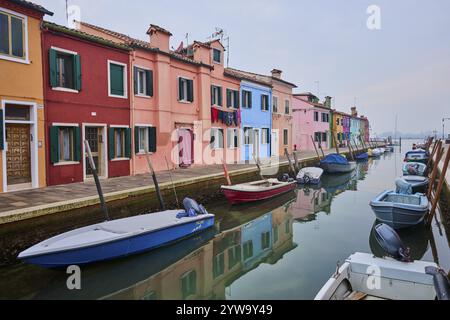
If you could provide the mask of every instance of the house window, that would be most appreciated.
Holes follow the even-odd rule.
[[[188,79],[180,77],[178,79],[178,101],[183,102],[187,102],[191,103],[194,101],[193,84],[193,80]]]
[[[59,130],[59,154],[60,156],[59,161],[62,162],[75,161],[74,156],[74,128],[72,127],[60,127]]]
[[[215,49],[214,47],[213,52],[213,62],[218,63],[220,64],[221,62],[222,51],[218,49]]]
[[[290,102],[289,100],[285,100],[285,113],[286,115],[290,115]]]
[[[50,155],[51,163],[54,164],[68,162],[79,162],[81,157],[81,144],[80,131],[79,127],[75,126],[51,126],[50,129]]]
[[[149,135],[148,133],[149,129],[144,127],[140,127],[138,130],[139,138],[139,151],[140,153],[144,153],[148,151],[146,150],[149,150],[149,138],[148,140]]]
[[[108,131],[108,148],[109,160],[120,159],[127,159],[131,158],[131,128],[123,128],[111,127]]]
[[[227,107],[229,108],[233,108],[238,109],[240,104],[239,101],[239,91],[228,89],[227,90]]]
[[[146,96],[148,97],[153,96],[153,73],[151,70],[147,70],[136,67],[134,67],[134,91],[135,95],[142,96]]]
[[[116,129],[115,132],[115,152],[116,158],[125,158],[125,129]]]
[[[49,50],[50,84],[52,88],[61,88],[80,91],[81,89],[81,63],[80,56],[74,53],[60,49],[53,49],[53,48]]]
[[[211,138],[210,143],[211,149],[215,150],[216,149],[223,149],[224,147],[224,130],[219,128],[212,128],[211,131]]]
[[[314,133],[315,141],[316,142],[322,142],[322,133],[320,132],[316,132]]]
[[[239,129],[227,129],[227,145],[229,149],[235,149],[239,147]]]
[[[244,143],[245,145],[249,145],[253,144],[253,128],[249,127],[244,127]]]
[[[224,274],[225,264],[224,253],[222,253],[214,257],[213,262],[213,275],[214,279],[215,279]]]
[[[278,241],[279,237],[279,229],[278,225],[275,225],[273,229],[273,242],[275,245]]]
[[[246,242],[243,245],[244,260],[248,260],[249,258],[253,257],[253,241],[251,240]]]
[[[245,108],[252,108],[252,92],[244,90],[242,92],[242,107]]]
[[[228,268],[229,270],[233,268],[236,264],[240,262],[241,258],[241,247],[242,246],[238,245],[228,249]]]
[[[261,245],[263,250],[270,248],[270,241],[271,239],[270,232],[266,232],[261,234]]]
[[[278,97],[274,97],[272,98],[273,106],[273,113],[278,113]]]
[[[270,142],[270,129],[266,128],[262,128],[262,136],[261,141],[262,139],[262,144],[269,144]]]
[[[135,154],[150,153],[155,153],[157,148],[156,131],[156,127],[144,126],[135,126]]]
[[[283,141],[285,146],[288,146],[289,144],[289,131],[288,129],[284,129],[283,132]]]
[[[113,97],[122,98],[126,98],[127,94],[126,65],[124,64],[109,61],[109,96]]]
[[[322,142],[325,142],[326,143],[328,139],[328,137],[327,133],[322,133]]]
[[[0,11],[0,56],[7,56],[21,59],[26,60],[25,39],[25,18],[20,17],[16,15]]]
[[[314,114],[314,121],[317,122],[319,121],[319,112],[315,111]]]
[[[218,106],[222,107],[222,87],[216,86],[211,86],[211,102],[212,106]]]
[[[192,271],[184,275],[181,279],[181,284],[182,298],[185,299],[196,294],[197,292],[197,274],[195,270]]]
[[[264,111],[269,111],[269,96],[267,95],[261,95],[261,110]]]

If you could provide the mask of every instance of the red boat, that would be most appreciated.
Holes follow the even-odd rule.
[[[282,182],[275,179],[270,179],[247,183],[231,186],[222,186],[221,191],[225,196],[230,203],[233,204],[261,201],[262,200],[266,200],[291,191],[296,188],[296,182]]]

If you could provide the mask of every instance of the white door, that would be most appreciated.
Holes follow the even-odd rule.
[[[277,156],[279,156],[279,138],[278,131],[276,130],[272,130],[271,137],[271,155],[272,157]]]
[[[257,157],[258,160],[260,157],[260,138],[259,129],[254,129],[253,134],[253,155]]]

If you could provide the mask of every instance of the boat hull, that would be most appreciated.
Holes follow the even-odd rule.
[[[296,188],[296,184],[295,182],[289,183],[279,187],[279,188],[267,190],[257,191],[251,191],[235,190],[228,188],[222,186],[221,191],[224,195],[230,204],[238,204],[254,202],[266,200],[290,192]]]
[[[322,169],[327,173],[346,173],[351,172],[356,169],[356,163],[353,163],[351,162],[347,164],[322,163],[321,165]]]
[[[28,257],[21,259],[25,262],[47,268],[60,268],[72,265],[76,265],[80,266],[90,264],[97,262],[115,259],[145,252],[170,244],[199,233],[214,226],[214,216],[207,218],[147,233],[128,238],[93,246],[70,250],[59,252]]]
[[[384,201],[390,194],[395,194],[391,191],[385,191],[370,203],[377,219],[395,229],[399,229],[411,227],[422,223],[429,209],[429,203],[425,195],[415,195],[409,197],[420,197],[420,204],[416,205],[412,204],[388,202]]]

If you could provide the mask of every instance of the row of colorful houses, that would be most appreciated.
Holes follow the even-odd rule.
[[[85,181],[92,178],[92,171],[86,157],[83,141],[88,140],[100,177],[107,178],[148,173],[147,157],[151,156],[155,170],[166,170],[168,161],[179,167],[248,161],[254,158],[266,159],[283,154],[285,150],[314,150],[311,137],[325,149],[331,147],[331,136],[335,131],[340,142],[360,134],[362,119],[352,114],[349,121],[357,119],[358,127],[350,125],[347,136],[343,122],[341,136],[338,127],[333,126],[335,112],[331,109],[331,97],[321,104],[313,94],[293,94],[296,85],[283,79],[281,70],[274,69],[268,76],[224,67],[225,48],[218,39],[207,42],[196,41],[176,51],[170,49],[171,32],[153,24],[147,31],[148,41],[142,41],[108,29],[78,21],[76,30],[44,21],[44,16],[54,14],[41,6],[22,0],[0,0],[0,192],[5,192]],[[368,139],[368,121],[364,137]]]

